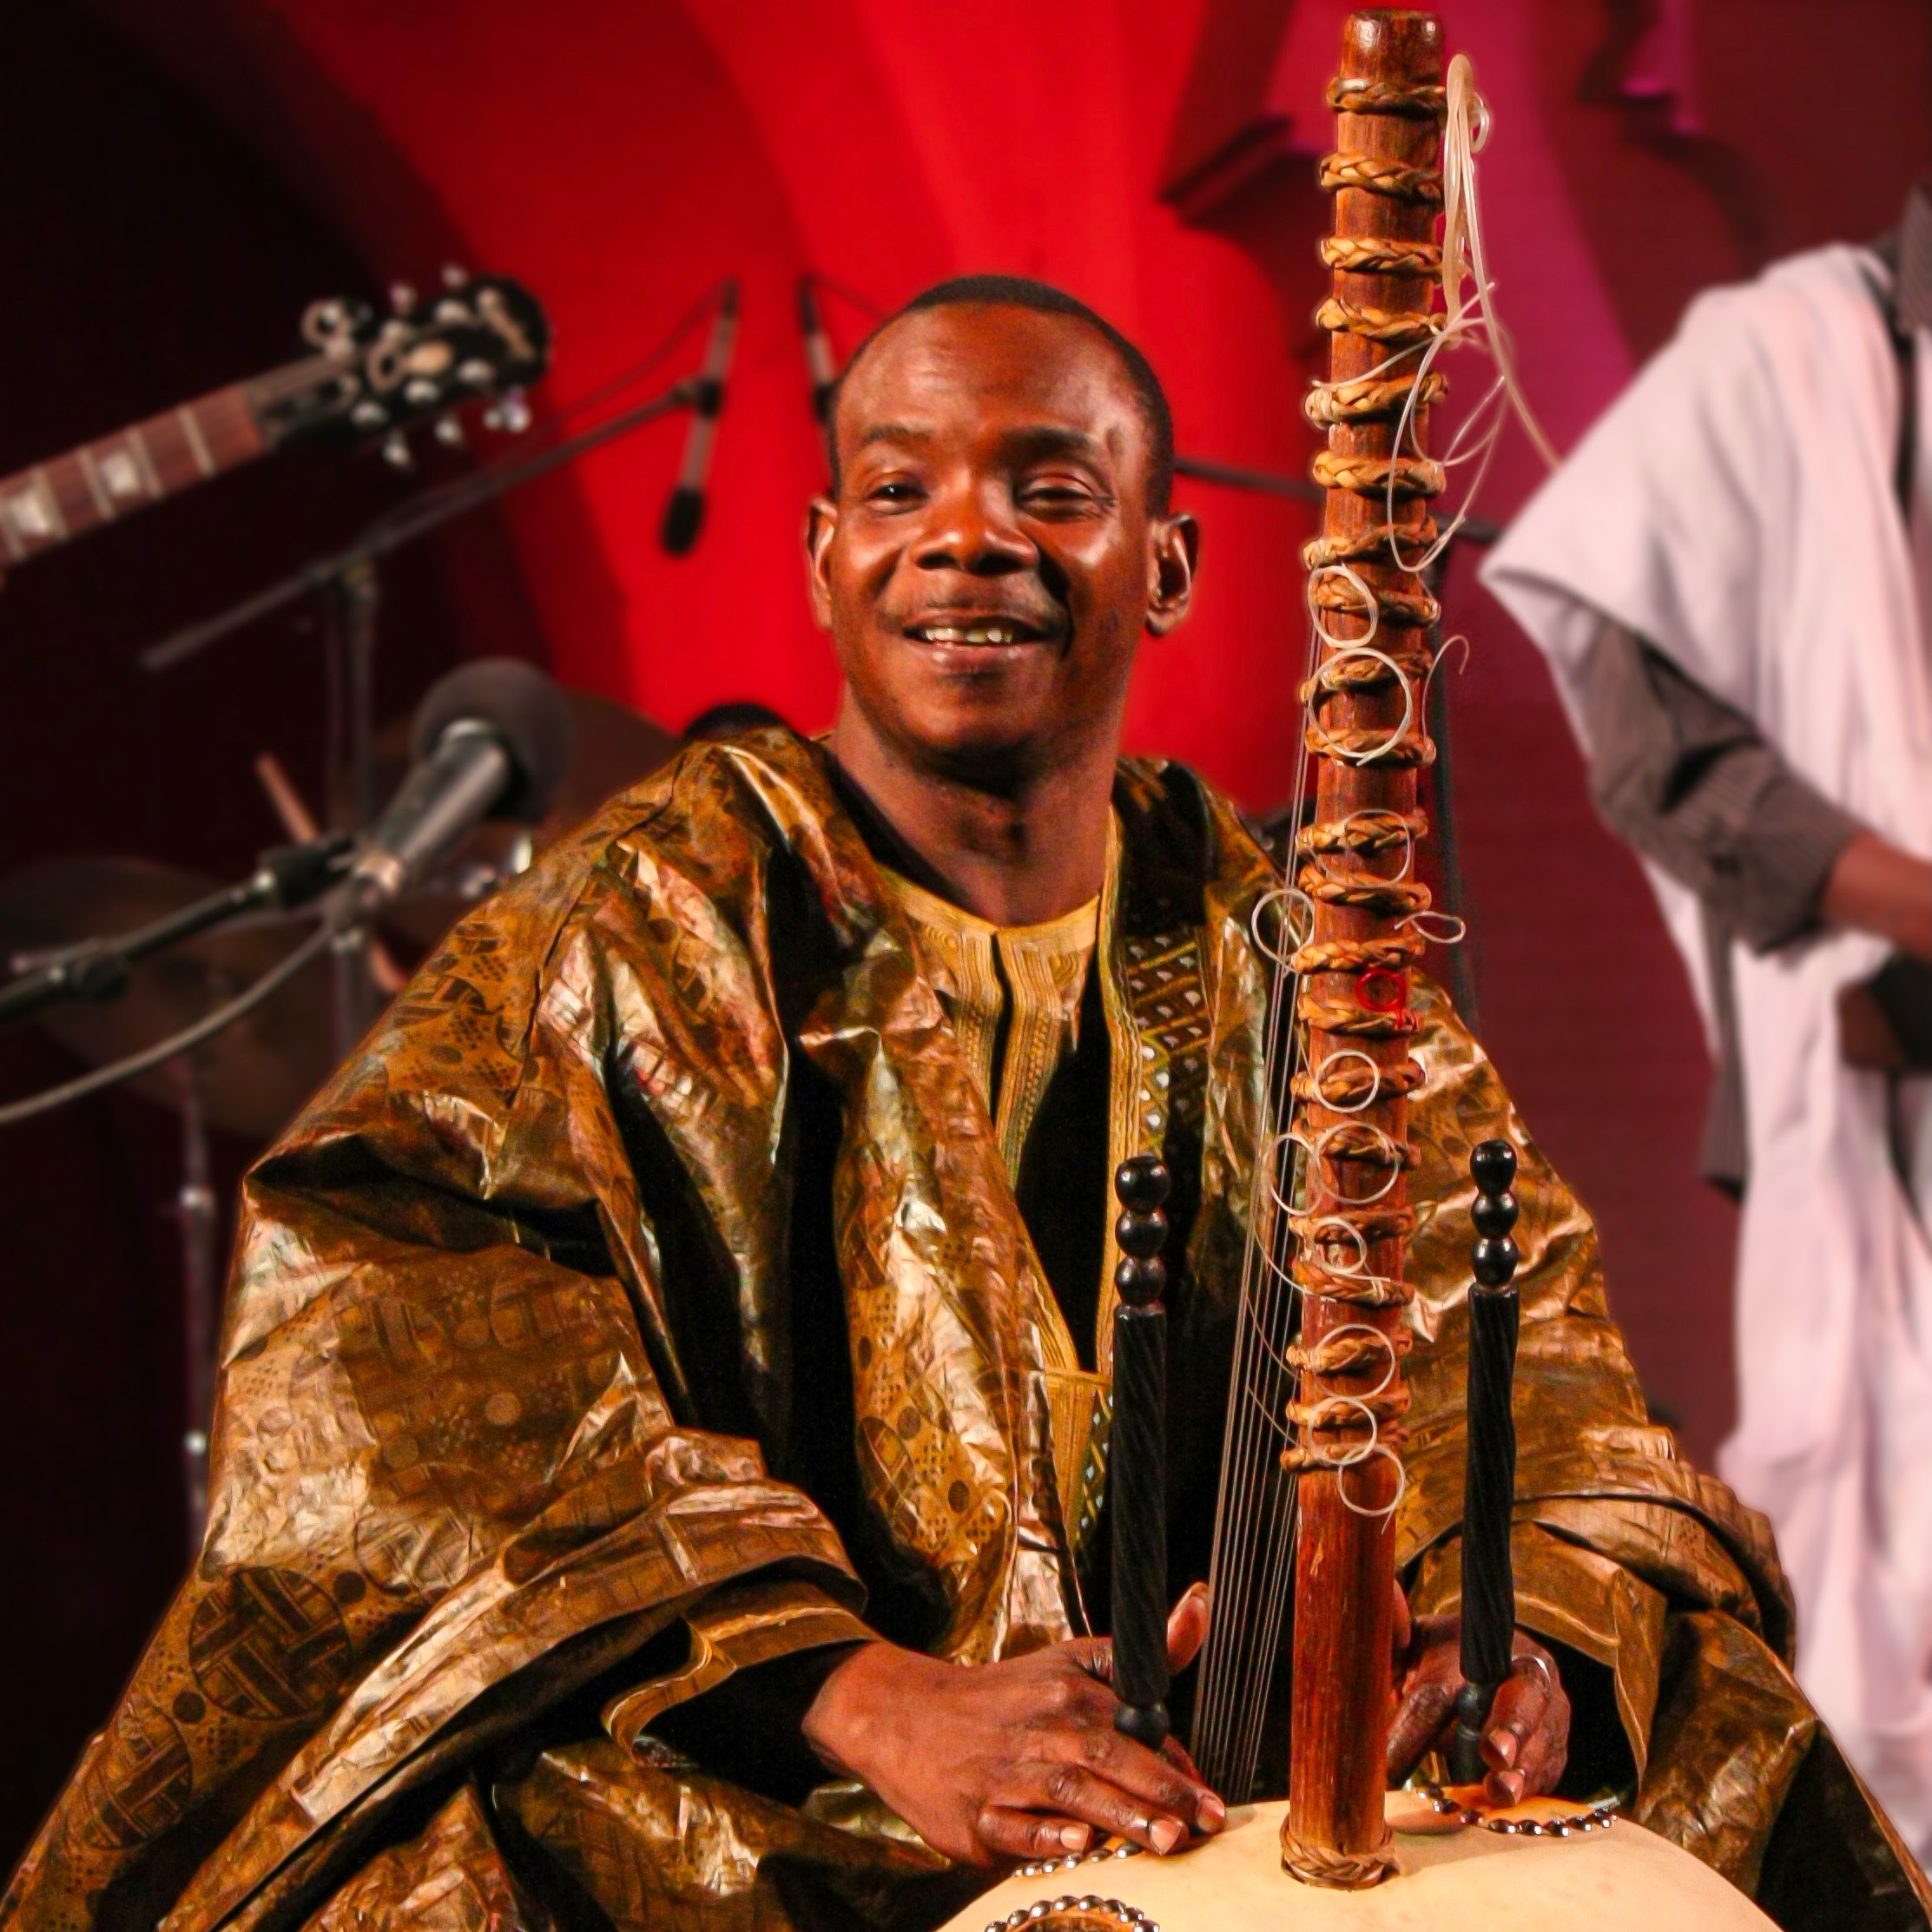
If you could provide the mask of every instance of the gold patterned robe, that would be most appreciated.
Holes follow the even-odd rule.
[[[824,749],[772,733],[696,748],[604,812],[453,932],[365,1045],[248,1177],[224,1330],[207,1541],[121,1699],[33,1845],[4,1902],[10,1928],[674,1927],[696,1932],[936,1922],[973,1886],[850,1790],[788,1805],[668,1748],[652,1724],[755,1664],[878,1631],[970,1665],[1065,1637],[1077,1616],[1047,1383],[1054,1312],[982,1097],[907,913],[840,796]],[[1790,1610],[1764,1526],[1651,1425],[1606,1304],[1591,1223],[1526,1137],[1487,1062],[1439,994],[1426,990],[1415,1197],[1414,1400],[1399,1547],[1419,1612],[1456,1601],[1469,1146],[1506,1131],[1522,1151],[1517,1566],[1522,1622],[1596,1663],[1640,1780],[1636,1814],[1759,1894],[1789,1923],[1924,1924],[1923,1894],[1786,1672]],[[1096,944],[1111,1057],[1111,1151],[1158,1151],[1177,1175],[1170,1481],[1177,1526],[1209,1517],[1257,1117],[1265,973],[1249,923],[1271,873],[1231,808],[1178,768],[1125,761],[1115,792],[1120,858]]]

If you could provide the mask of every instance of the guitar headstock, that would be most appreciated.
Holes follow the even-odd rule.
[[[446,270],[445,287],[419,302],[408,289],[398,288],[395,311],[381,316],[366,305],[339,299],[314,302],[303,317],[302,333],[317,353],[246,386],[249,404],[266,441],[275,446],[300,441],[343,445],[385,438],[398,452],[401,432],[432,418],[453,424],[455,412],[477,400],[497,398],[499,426],[520,428],[528,419],[520,392],[548,366],[551,333],[542,307],[522,285],[503,277],[467,278]]]

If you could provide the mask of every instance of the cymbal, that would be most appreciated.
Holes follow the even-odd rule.
[[[131,1054],[198,1020],[275,966],[313,929],[308,921],[270,917],[199,934],[133,968],[128,990],[112,1002],[73,1004],[46,1010],[36,1021],[86,1065],[98,1067]],[[330,961],[325,953],[256,1009],[198,1049],[195,1062],[202,1103],[211,1123],[250,1139],[269,1140],[333,1071]],[[16,956],[134,930],[216,891],[216,880],[137,858],[94,857],[48,860],[0,880],[0,959],[10,976]],[[181,1104],[177,1072],[166,1064],[126,1083],[135,1091],[169,1107]]]
[[[619,702],[584,691],[565,690],[576,728],[576,750],[570,770],[551,811],[535,834],[539,851],[588,819],[610,798],[667,765],[681,748],[680,740],[665,727]]]
[[[89,1066],[106,1065],[195,1023],[276,966],[313,928],[302,920],[263,917],[197,935],[132,969],[129,988],[115,1001],[49,1008],[37,1022]],[[248,1138],[267,1140],[280,1131],[334,1069],[331,966],[321,957],[259,1007],[197,1050],[195,1062],[203,1105],[211,1123]],[[131,931],[175,912],[217,889],[217,882],[180,869],[135,858],[91,857],[45,861],[0,881],[0,982],[12,974],[12,958]],[[679,748],[673,734],[625,706],[587,692],[566,692],[577,729],[576,757],[550,814],[532,833],[538,851],[567,834],[611,796],[665,764]],[[382,928],[430,949],[471,905],[458,892],[412,893],[384,912]],[[448,863],[447,873],[505,868],[520,828],[493,822],[481,827]],[[379,797],[391,795],[409,767],[409,720],[401,719],[379,735],[375,776]],[[168,1106],[181,1104],[177,1072],[166,1065],[128,1082],[132,1090]]]

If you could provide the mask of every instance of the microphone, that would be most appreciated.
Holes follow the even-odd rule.
[[[837,373],[835,356],[815,298],[810,274],[801,275],[798,287],[798,313],[805,358],[811,385],[811,406],[829,446],[831,434],[830,406]]]
[[[659,532],[662,547],[671,556],[685,556],[694,548],[702,524],[706,501],[705,490],[736,331],[738,283],[735,278],[727,280],[714,322],[693,404],[694,412],[678,478],[668,501]]]
[[[570,765],[575,748],[573,718],[561,690],[545,674],[517,659],[478,659],[449,674],[432,686],[416,711],[412,735],[415,762],[402,787],[364,835],[347,880],[329,895],[326,917],[338,930],[365,920],[447,854],[481,821],[497,816],[534,824],[547,812]]]

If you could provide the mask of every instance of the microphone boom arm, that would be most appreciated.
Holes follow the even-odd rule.
[[[673,410],[696,406],[699,396],[698,379],[685,379],[652,399],[515,465],[463,478],[402,505],[370,525],[353,542],[338,551],[312,560],[284,578],[216,617],[177,631],[142,651],[138,661],[145,670],[157,673],[189,659],[223,637],[304,597],[331,586],[358,563],[387,553],[566,463]]]

